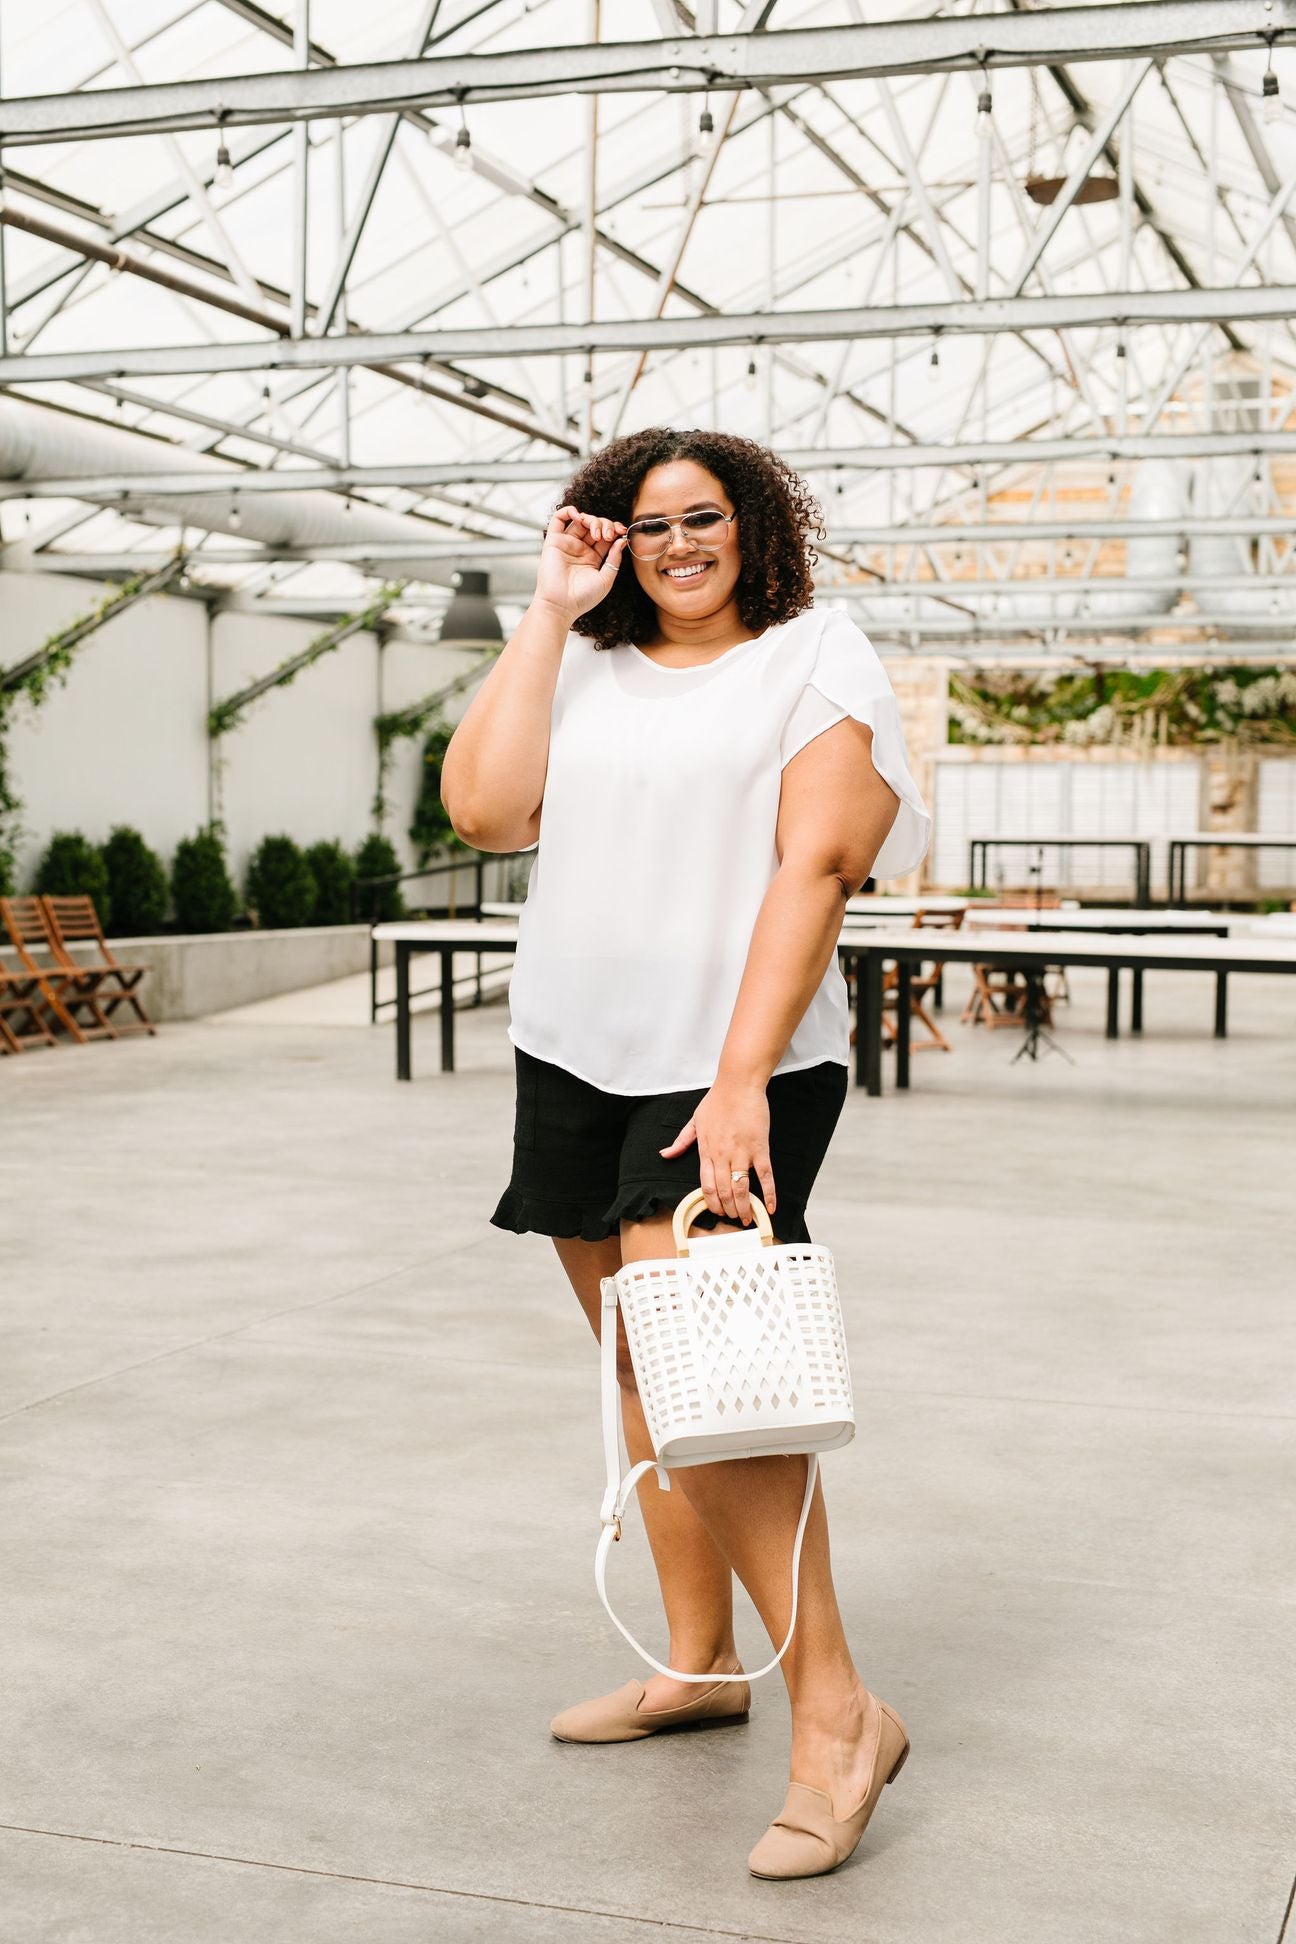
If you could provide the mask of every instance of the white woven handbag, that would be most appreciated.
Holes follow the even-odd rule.
[[[599,1596],[618,1630],[650,1666],[683,1682],[755,1680],[778,1666],[795,1632],[801,1547],[817,1478],[818,1452],[841,1448],[854,1437],[853,1399],[832,1253],[821,1244],[775,1244],[768,1212],[752,1194],[753,1228],[689,1240],[688,1229],[707,1199],[699,1188],[680,1201],[673,1218],[675,1257],[635,1261],[601,1281],[601,1401],[606,1480],[594,1574]],[[606,1589],[606,1565],[631,1493],[642,1475],[655,1468],[660,1488],[670,1490],[669,1470],[721,1460],[798,1453],[810,1453],[804,1497],[792,1553],[792,1602],[788,1634],[774,1658],[754,1673],[727,1675],[682,1673],[653,1658],[611,1608]],[[627,1339],[655,1458],[641,1461],[621,1477],[616,1347],[618,1302],[624,1317]]]

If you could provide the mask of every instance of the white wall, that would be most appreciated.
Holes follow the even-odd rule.
[[[39,711],[20,698],[11,711],[7,745],[13,784],[23,804],[17,866],[23,887],[55,829],[80,829],[94,841],[103,841],[116,823],[133,824],[168,859],[177,841],[203,823],[208,815],[206,614],[196,602],[153,597],[107,623],[78,650],[64,686],[53,686]],[[0,573],[0,661],[9,666],[35,651],[50,634],[93,608],[112,590],[96,583],[55,576]]]
[[[460,652],[399,637],[388,638],[380,653],[381,712],[388,713],[417,704],[480,658],[482,651]],[[391,747],[386,788],[387,812],[383,830],[395,845],[405,868],[414,869],[417,862],[408,834],[420,786],[422,736],[397,740]],[[441,711],[448,722],[458,722],[479,686],[474,686],[449,698]]]
[[[23,803],[18,882],[24,888],[53,831],[74,828],[101,842],[116,823],[132,823],[169,864],[176,843],[208,820],[211,750],[205,724],[211,701],[231,694],[306,647],[327,623],[229,613],[208,621],[205,607],[193,599],[155,595],[108,623],[79,649],[64,688],[54,687],[39,711],[21,699],[12,711],[7,741],[13,784]],[[256,703],[233,733],[221,739],[215,805],[225,822],[234,874],[240,885],[250,851],[267,834],[285,832],[303,844],[334,837],[352,848],[369,832],[377,777],[376,714],[420,699],[477,657],[397,636],[380,652],[375,636],[361,633]],[[36,649],[53,631],[92,609],[111,588],[66,577],[0,572],[0,665],[10,665]],[[396,745],[386,829],[403,859],[413,862],[407,834],[418,784],[418,741]],[[447,719],[457,721],[469,698],[459,694],[447,706]]]
[[[352,847],[367,831],[375,777],[376,643],[373,636],[359,633],[295,677],[292,683],[258,699],[233,731],[220,739],[218,797],[233,871],[240,884],[250,854],[265,834],[286,834],[304,845],[334,837]],[[310,644],[328,626],[324,621],[268,620],[235,612],[214,617],[212,628],[213,689],[217,700],[240,690]]]

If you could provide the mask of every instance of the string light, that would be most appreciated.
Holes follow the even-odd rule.
[[[989,142],[995,133],[995,106],[991,100],[991,92],[988,87],[983,87],[977,98],[977,142]]]
[[[748,391],[753,392],[757,389],[758,377],[756,361],[751,357],[746,370],[745,379],[745,386]]]
[[[977,98],[976,133],[979,140],[987,142],[991,141],[993,134],[993,106],[987,71],[982,65],[981,88]]]
[[[697,145],[698,152],[703,155],[710,155],[716,149],[716,135],[714,121],[708,105],[704,107],[699,117]]]
[[[267,430],[273,438],[286,442],[292,429],[284,414],[273,398],[269,386],[262,387],[262,398]]]
[[[468,127],[461,98],[459,103],[460,117],[460,126],[456,135],[453,157],[454,165],[462,172],[469,172],[473,166],[471,147],[471,134]]]
[[[213,179],[216,186],[225,187],[233,180],[233,166],[229,150],[226,143],[224,124],[227,110],[222,109],[217,111],[218,137],[218,145]]]
[[[934,386],[940,383],[940,357],[938,344],[933,341],[929,362],[929,368],[928,375],[930,383]]]
[[[1268,65],[1262,81],[1262,120],[1270,126],[1279,120],[1282,114],[1282,107],[1278,79],[1273,67],[1273,44],[1271,36],[1269,42]]]
[[[227,524],[236,531],[241,527],[242,519],[236,496],[232,500]]]

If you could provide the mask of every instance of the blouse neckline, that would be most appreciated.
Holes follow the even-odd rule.
[[[707,662],[682,666],[672,666],[658,662],[633,643],[626,644],[641,661],[662,673],[673,676],[699,672],[713,668],[727,661],[743,649],[753,646],[772,632],[772,628],[767,628],[757,635],[737,644]]]

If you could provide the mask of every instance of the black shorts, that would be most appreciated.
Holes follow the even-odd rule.
[[[673,1207],[701,1181],[696,1141],[673,1159],[657,1151],[673,1142],[709,1088],[645,1095],[614,1095],[515,1046],[517,1093],[512,1178],[490,1219],[499,1229],[597,1241],[618,1234],[621,1219],[644,1219],[658,1202]],[[832,1060],[771,1078],[765,1089],[770,1108],[770,1156],[777,1201],[771,1225],[779,1242],[811,1241],[805,1219],[806,1203],[847,1096],[847,1066]],[[712,1229],[721,1218],[704,1208],[696,1219],[699,1227]],[[753,1170],[749,1191],[760,1197],[760,1180]]]

